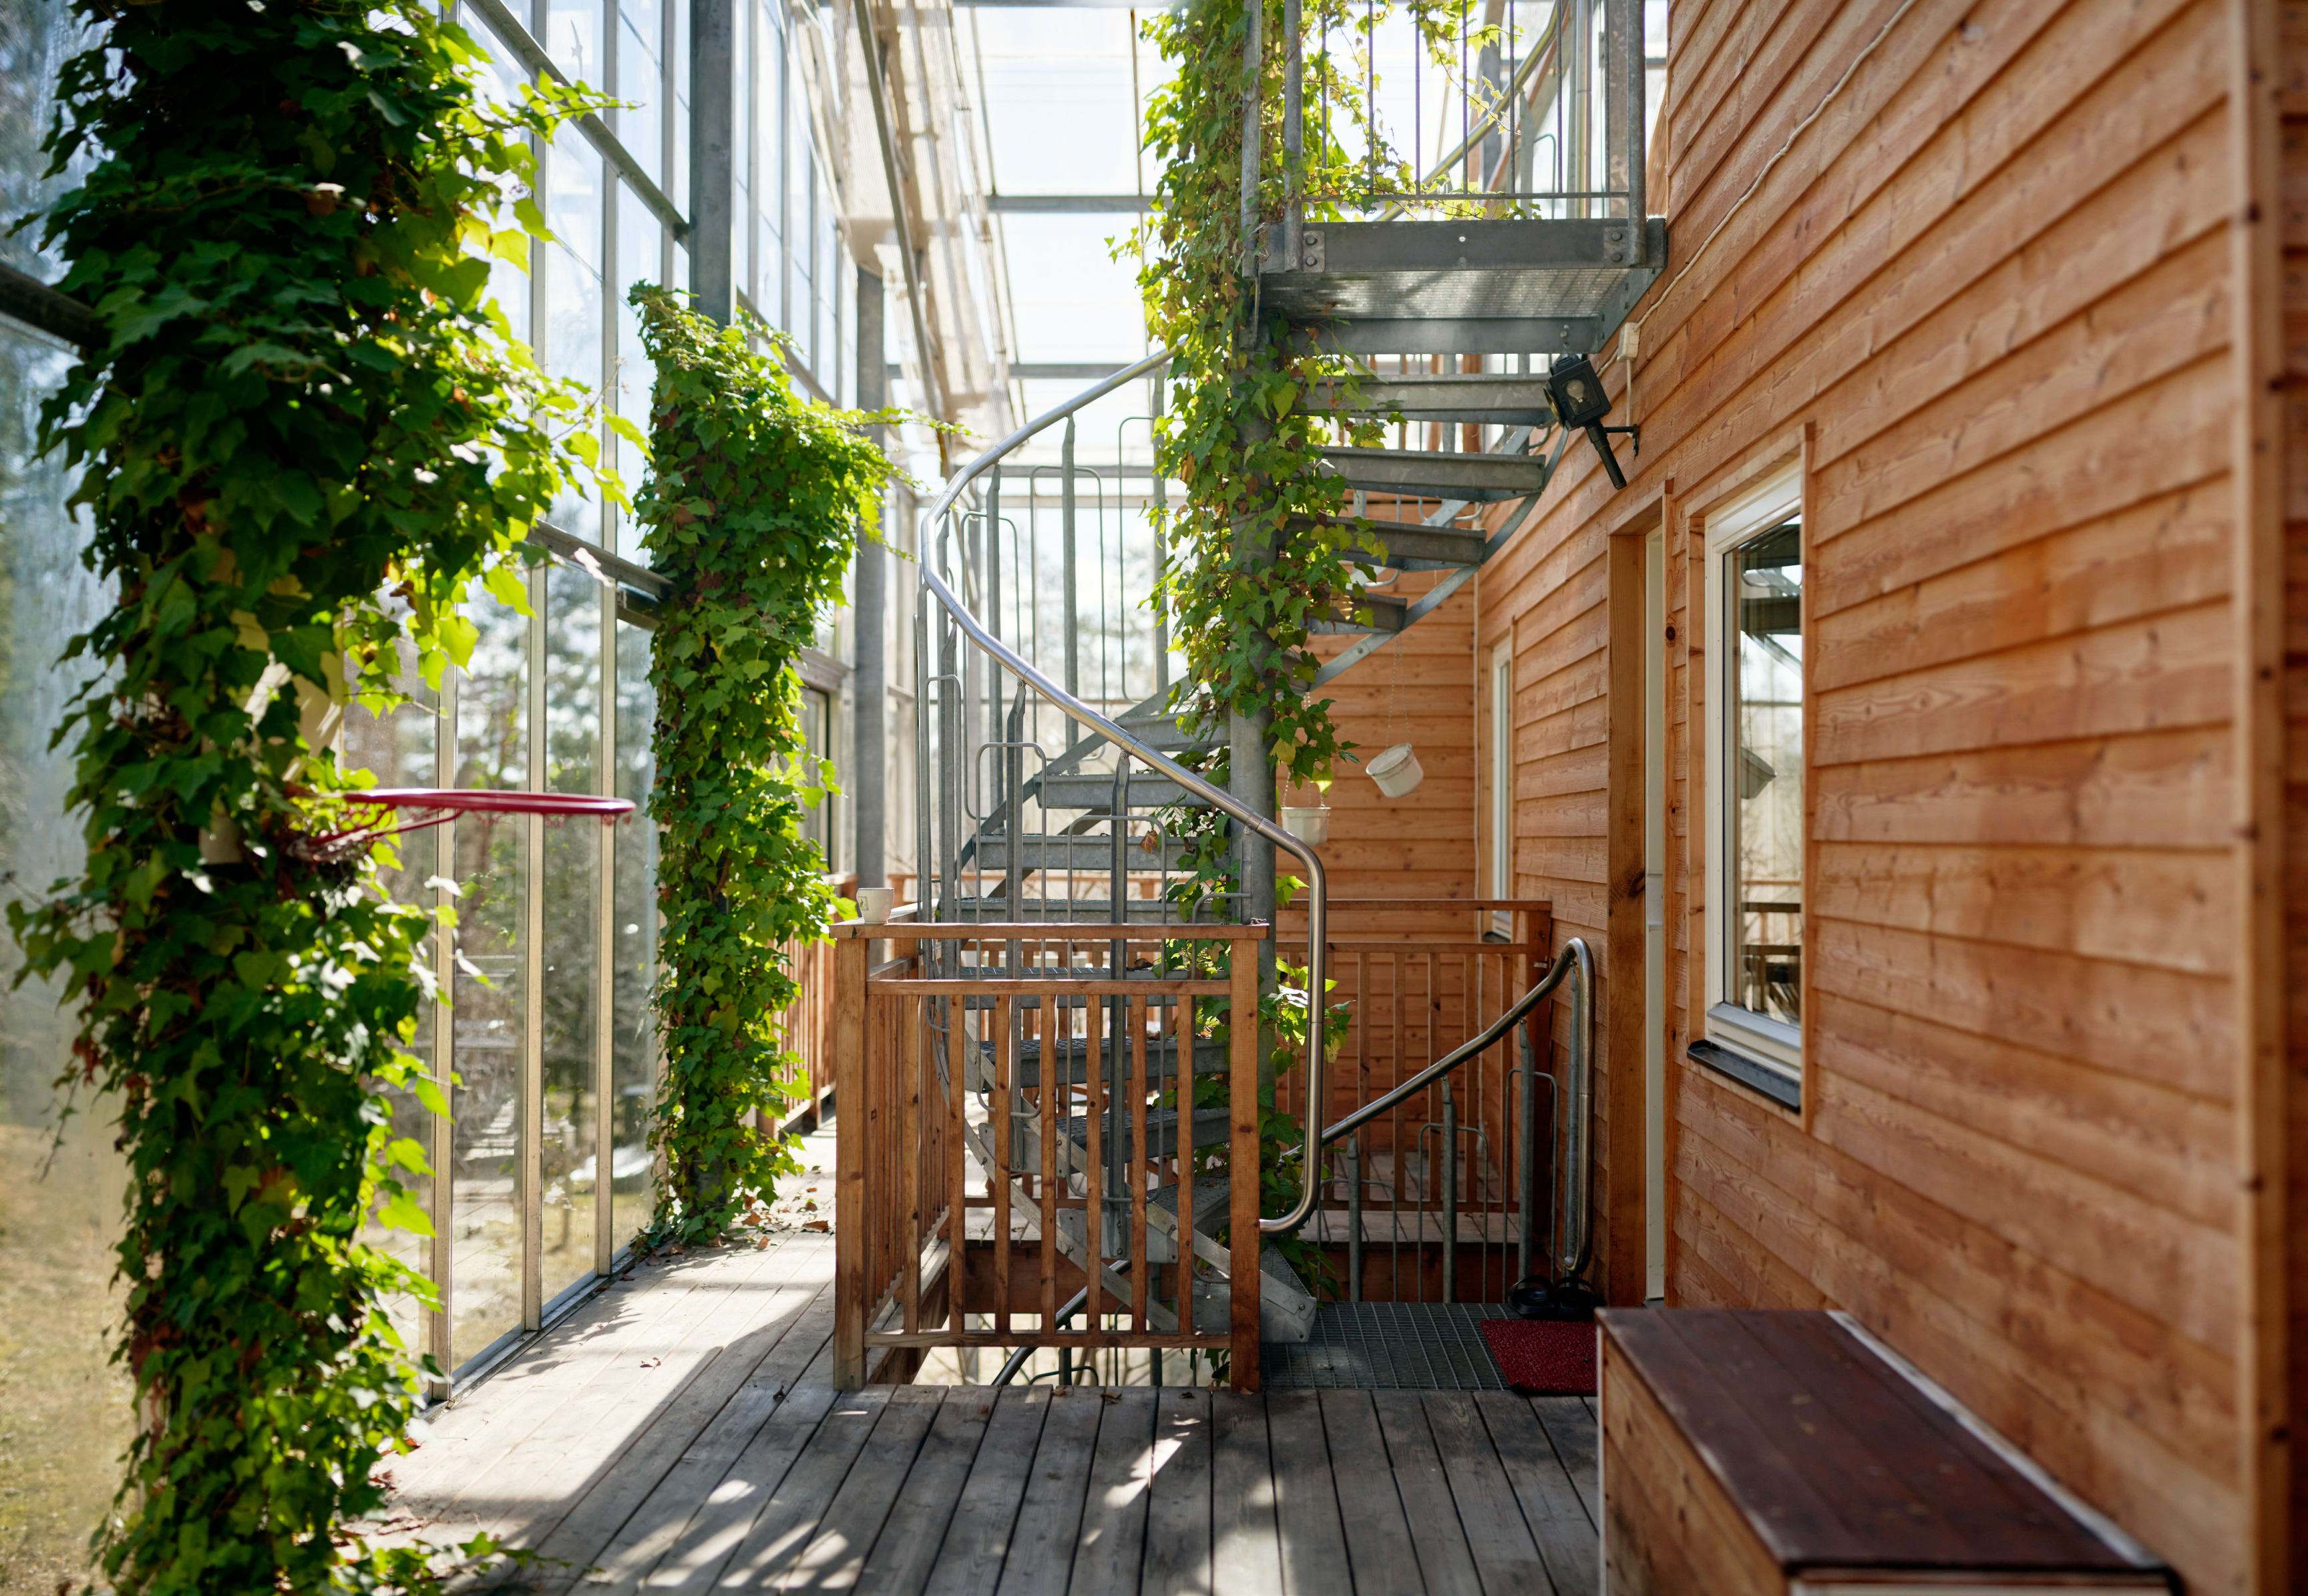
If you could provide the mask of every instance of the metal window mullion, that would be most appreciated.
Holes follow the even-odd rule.
[[[603,1276],[612,1272],[616,1240],[614,1214],[615,897],[615,827],[599,826],[596,890],[594,1158],[595,1161],[595,1271]],[[616,719],[617,639],[615,589],[604,585],[599,591],[601,642],[594,790],[615,797],[617,752]]]
[[[437,1115],[432,1119],[430,1274],[440,1303],[426,1325],[426,1348],[445,1376],[452,1364],[454,1120],[452,1115]],[[460,670],[453,667],[444,672],[440,707],[435,725],[435,784],[446,788],[455,781],[457,745],[456,712]],[[454,1010],[436,1006],[434,1014],[433,1072],[435,1083],[453,1109]],[[433,902],[437,911],[451,907],[456,870],[456,822],[453,816],[435,832],[439,851]],[[438,993],[452,996],[455,972],[452,931],[436,922],[433,938],[434,971]]]
[[[544,816],[525,815],[522,910],[524,932],[521,962],[523,1036],[519,1135],[521,1325],[531,1332],[542,1327],[542,1105],[544,893],[543,888]],[[533,566],[529,573],[530,618],[527,632],[527,791],[542,794],[545,788],[545,737],[546,566]]]

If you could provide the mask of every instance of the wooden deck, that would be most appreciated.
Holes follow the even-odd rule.
[[[1300,1392],[1258,1397],[1185,1388],[915,1385],[837,1395],[829,1381],[833,1248],[830,1236],[788,1232],[764,1249],[725,1249],[634,1270],[430,1421],[418,1450],[395,1462],[393,1535],[461,1541],[484,1528],[540,1556],[501,1588],[558,1592],[731,1589],[848,1590],[870,1593],[1177,1592],[1399,1596],[1415,1592],[1590,1593],[1597,1586],[1594,1413],[1586,1400],[1455,1392]]]

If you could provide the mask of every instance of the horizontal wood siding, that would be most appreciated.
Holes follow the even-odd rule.
[[[1675,1304],[1847,1308],[2207,1592],[2248,1588],[2235,1359],[2246,1286],[2237,1222],[2233,527],[2231,20],[2216,0],[1920,0],[1893,24],[1899,0],[1679,0],[1654,161],[1673,234],[1668,277],[1643,305],[1639,359],[1604,368],[1643,445],[1631,487],[1615,494],[1576,443],[1541,518],[1484,571],[1477,660],[1504,645],[1515,654],[1516,892],[1552,901],[1560,931],[1604,945],[1608,715],[1607,539],[1666,524],[1669,1298]],[[1805,463],[1809,799],[1804,1107],[1794,1113],[1684,1061],[1702,996],[1704,733],[1703,516],[1744,479],[1799,453]],[[2308,491],[2294,487],[2294,726],[2308,719]],[[2308,872],[2293,885],[2295,1026],[2308,1039]],[[2287,228],[2308,243],[2308,125],[2287,142]],[[2308,257],[2291,266],[2293,359],[2308,367]],[[2293,813],[2308,807],[2308,755],[2295,755]],[[2308,462],[2308,422],[2295,403],[2295,453]]]

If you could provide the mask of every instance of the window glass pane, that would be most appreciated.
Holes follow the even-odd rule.
[[[618,184],[616,252],[617,273],[611,325],[615,340],[615,376],[607,402],[646,434],[652,371],[641,341],[638,312],[629,302],[630,289],[637,282],[660,280],[663,227],[652,211],[625,185]],[[629,495],[637,492],[646,470],[646,460],[639,446],[612,433],[607,455]],[[604,542],[613,552],[636,556],[640,531],[621,516]]]
[[[806,95],[789,79],[788,135],[786,231],[788,274],[788,297],[778,324],[797,333],[797,353],[806,360],[807,329],[812,310],[810,243],[814,220],[814,143],[810,133]]]
[[[1727,780],[1730,796],[1733,940],[1727,984],[1730,1002],[1791,1025],[1799,1023],[1803,837],[1804,747],[1801,610],[1802,558],[1800,522],[1789,520],[1739,547],[1727,556],[1728,592],[1736,645]]]
[[[346,712],[342,757],[345,769],[374,772],[377,787],[437,787],[437,695],[418,675],[414,648],[403,640],[399,682],[416,700],[381,718],[354,704]],[[425,884],[437,873],[441,830],[428,827],[395,838],[392,844],[400,867],[381,872],[383,888],[396,901],[430,909],[435,893]],[[407,1091],[386,1093],[392,1136],[415,1139],[433,1163],[435,1146],[434,1117]],[[429,1272],[429,1247],[426,1239],[409,1230],[370,1224],[363,1239],[420,1272]],[[388,1315],[410,1348],[422,1351],[425,1346],[413,1299],[399,1294],[387,1301]],[[438,1004],[426,1003],[419,1006],[413,1051],[430,1072]],[[432,1217],[432,1182],[402,1173],[409,1195]],[[428,969],[435,962],[429,940],[418,957]]]
[[[575,380],[590,391],[599,391],[602,381],[602,263],[604,162],[582,136],[565,125],[555,139],[547,165],[547,218],[558,241],[546,249],[547,327],[542,355],[550,374]],[[552,516],[556,524],[575,534],[597,541],[600,534],[599,504],[590,493],[572,490],[556,502]]]
[[[802,694],[800,711],[805,743],[811,763],[804,772],[805,781],[814,784],[822,778],[816,762],[831,757],[833,746],[831,736],[832,696],[818,689],[805,687]],[[830,825],[832,800],[830,797],[803,810],[803,834],[817,847],[822,863],[831,869]]]
[[[613,1159],[615,1237],[622,1246],[647,1223],[653,1207],[652,1158],[647,1144],[654,1091],[656,1031],[649,997],[655,978],[658,827],[644,815],[614,828],[615,869],[614,948]],[[617,753],[614,795],[645,807],[655,775],[650,745],[656,701],[648,677],[651,634],[637,626],[617,626],[616,746]]]
[[[603,0],[549,0],[541,42],[556,65],[572,82],[606,89],[608,80],[603,52]]]
[[[734,66],[734,137],[732,222],[732,280],[736,291],[757,301],[755,231],[753,222],[753,195],[760,191],[762,181],[755,144],[757,131],[753,83],[769,68],[766,50],[756,59],[753,45],[760,30],[751,23],[751,13],[741,8],[732,19]]]
[[[518,1203],[520,1080],[524,1043],[525,892],[530,816],[476,812],[461,815],[447,829],[461,897],[457,900],[459,958],[452,988],[453,1087],[452,1368],[519,1324],[521,1247]],[[480,633],[469,665],[457,683],[457,788],[519,789],[527,781],[526,646],[529,619],[492,600],[479,600],[467,610]]]
[[[775,0],[765,0],[756,13],[762,48],[756,101],[759,171],[756,208],[763,265],[755,306],[765,322],[777,326],[784,315],[785,272],[781,242],[786,229],[782,201],[785,191],[785,107],[784,32],[781,11]]]
[[[514,62],[509,51],[476,19],[469,30],[483,55],[477,70],[483,99],[507,105],[518,105],[521,96],[518,86],[529,77]],[[528,273],[510,262],[493,256],[490,268],[490,293],[508,319],[513,337],[525,341],[530,338],[530,287]],[[501,229],[518,228],[508,203],[493,222]]]
[[[615,92],[620,100],[633,102],[608,114],[620,141],[646,174],[679,205],[682,200],[671,194],[663,168],[664,19],[662,0],[624,0],[619,4]]]
[[[544,835],[541,1178],[542,1204],[542,1292],[547,1299],[594,1270],[597,1090],[599,885],[603,826],[582,818],[547,827]],[[598,792],[602,589],[584,572],[556,565],[547,572],[546,784],[553,792]]]

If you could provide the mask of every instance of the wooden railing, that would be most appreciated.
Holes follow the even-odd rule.
[[[799,990],[782,1014],[782,1031],[787,1045],[799,1056],[805,1096],[785,1115],[784,1126],[806,1129],[820,1123],[834,1085],[835,945],[823,940],[789,942],[785,947],[788,968]],[[858,881],[854,873],[829,878],[833,888],[844,897],[854,897]]]
[[[1314,1223],[1302,1235],[1324,1246],[1341,1299],[1495,1302],[1521,1273],[1544,1264],[1551,1227],[1556,1112],[1549,1002],[1511,1036],[1326,1152],[1322,1198]],[[1332,1124],[1477,1034],[1528,989],[1554,955],[1551,906],[1538,900],[1332,899],[1329,1001],[1351,1005],[1352,1021],[1329,1074],[1322,1123]],[[1525,1058],[1533,1067],[1535,1147],[1524,1148],[1521,1098]],[[1277,1106],[1305,1121],[1307,1112],[1300,1081],[1287,1074],[1279,1083]],[[1279,938],[1287,948],[1293,930],[1286,914]]]
[[[1236,1387],[1255,1390],[1259,1367],[1258,1060],[1255,1026],[1232,1024],[1222,1055],[1210,1031],[1221,1003],[1236,1016],[1255,1010],[1257,961],[1232,952],[1267,935],[1264,926],[859,925],[836,927],[837,1264],[835,1381],[843,1389],[909,1375],[928,1348],[1191,1349],[1226,1354]],[[1061,1309],[1080,1292],[1088,1301],[1062,1326]]]

